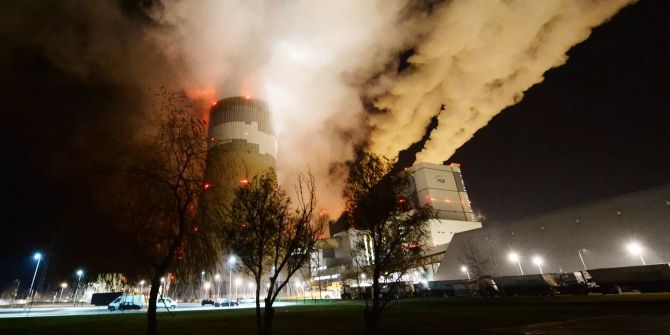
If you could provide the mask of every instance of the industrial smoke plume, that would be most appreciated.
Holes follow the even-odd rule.
[[[341,188],[346,175],[346,162],[354,157],[354,147],[363,145],[372,151],[392,157],[422,137],[431,118],[437,115],[439,123],[417,159],[438,163],[447,159],[479,129],[504,108],[520,101],[525,90],[542,81],[545,71],[565,63],[570,48],[588,37],[592,28],[607,20],[632,0],[506,0],[461,0],[434,2],[364,0],[262,2],[210,0],[196,1],[167,0],[162,2],[52,2],[48,6],[16,4],[47,18],[40,29],[28,28],[19,18],[1,23],[27,33],[19,42],[39,45],[52,63],[73,75],[88,81],[101,80],[127,89],[126,99],[141,93],[149,103],[160,86],[182,91],[203,105],[203,116],[212,102],[227,96],[250,95],[267,101],[274,119],[279,142],[278,167],[280,177],[285,182],[292,181],[296,172],[308,169],[316,176],[320,205],[333,213],[341,210]],[[400,52],[413,50],[408,67],[398,66]],[[48,18],[57,15],[68,17],[67,25],[55,25]],[[361,100],[371,101],[378,111],[368,114]]]
[[[421,138],[432,117],[437,115],[438,127],[431,133],[423,151],[416,156],[418,160],[438,163],[445,160],[503,109],[520,101],[525,91],[543,80],[543,74],[551,68],[564,64],[567,59],[566,53],[571,47],[587,38],[592,29],[611,17],[624,6],[632,2],[628,0],[600,1],[551,0],[541,1],[454,1],[437,8],[431,19],[432,33],[414,48],[416,52],[409,61],[413,66],[410,72],[385,78],[381,96],[376,101],[375,107],[389,112],[369,118],[374,130],[370,139],[372,151],[391,156]]]

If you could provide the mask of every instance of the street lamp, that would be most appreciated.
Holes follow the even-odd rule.
[[[220,274],[217,273],[214,278],[217,283],[217,299],[220,298],[220,284],[221,278]]]
[[[510,262],[516,262],[519,268],[520,272],[521,275],[525,275],[524,274],[520,261],[520,258],[518,254],[515,252],[511,252],[508,254],[508,258]]]
[[[236,278],[235,281],[235,297],[239,296],[238,295],[238,288],[241,283],[241,279],[240,278]]]
[[[140,286],[140,293],[143,294],[143,287],[145,283],[145,280],[142,280],[139,282]]]
[[[37,261],[36,267],[35,269],[34,276],[33,276],[29,291],[29,297],[32,305],[33,295],[34,294],[33,289],[34,281],[35,281],[39,266],[42,258],[42,254],[38,252],[37,252],[33,255],[33,259]]]
[[[540,274],[543,274],[542,268],[543,260],[540,256],[534,256],[532,259],[533,264],[534,264],[539,267]]]
[[[586,251],[586,249],[584,248],[578,250],[578,254],[580,258],[582,264],[585,271],[587,271],[587,267],[584,260],[582,255],[581,253],[582,251]]]
[[[228,260],[229,266],[229,289],[228,293],[230,301],[232,302],[232,269],[236,261],[236,259],[234,255],[231,255]]]
[[[76,272],[76,274],[78,278],[77,284],[73,297],[73,306],[76,306],[76,298],[81,279],[84,273],[82,269],[78,269]]]
[[[642,247],[639,243],[635,242],[630,242],[627,246],[627,248],[630,254],[634,255],[638,255],[643,265],[647,265],[642,255],[643,248]]]
[[[208,293],[209,288],[211,287],[211,283],[209,282],[205,282],[204,284],[204,288],[205,292],[207,295],[208,296],[209,296]]]
[[[64,289],[68,287],[68,284],[65,282],[64,282],[60,284],[60,289],[61,287],[59,298],[58,300],[59,302],[62,301],[62,297]]]
[[[205,294],[204,289],[204,282],[205,272],[204,270],[200,272],[201,276],[201,299],[205,300],[204,299],[205,297],[204,294]]]
[[[471,280],[470,274],[468,268],[464,265],[462,266],[461,266],[460,270],[467,275],[468,280]]]

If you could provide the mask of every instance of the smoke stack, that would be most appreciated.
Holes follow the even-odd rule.
[[[248,97],[230,97],[219,101],[211,107],[209,117],[207,162],[205,171],[206,187],[210,194],[214,194],[223,202],[218,205],[224,205],[229,202],[235,189],[241,185],[249,182],[258,174],[276,168],[277,142],[273,128],[267,104],[261,100]]]

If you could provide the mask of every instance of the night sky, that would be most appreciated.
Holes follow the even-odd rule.
[[[670,32],[665,21],[670,10],[670,1],[647,0],[626,8],[611,21],[596,29],[590,38],[570,51],[568,63],[545,74],[545,81],[527,91],[523,101],[498,115],[470,141],[457,151],[450,161],[461,163],[464,177],[474,208],[487,216],[488,225],[619,194],[670,183],[670,119],[666,100],[670,95],[670,61]],[[94,272],[97,261],[86,257],[87,248],[114,248],[101,243],[105,238],[78,238],[78,227],[89,226],[100,236],[107,234],[107,219],[95,210],[97,180],[105,176],[95,163],[112,145],[108,140],[118,129],[110,124],[124,123],[140,105],[132,88],[112,82],[96,80],[95,72],[85,80],[58,69],[31,39],[33,35],[46,33],[50,27],[42,21],[35,23],[35,31],[8,31],[6,25],[0,22],[0,33],[3,43],[0,53],[0,109],[4,115],[0,126],[1,182],[2,243],[0,289],[16,278],[29,282],[33,267],[32,251],[41,250],[49,255],[45,264],[70,270],[79,264]],[[69,279],[62,275],[52,280]]]

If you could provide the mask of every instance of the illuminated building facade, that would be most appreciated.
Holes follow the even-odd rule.
[[[420,205],[430,205],[437,211],[438,219],[429,221],[429,245],[432,254],[443,252],[454,235],[459,232],[475,229],[482,227],[481,223],[476,221],[465,186],[459,164],[442,165],[429,163],[419,163],[409,168],[413,175],[417,198]]]

